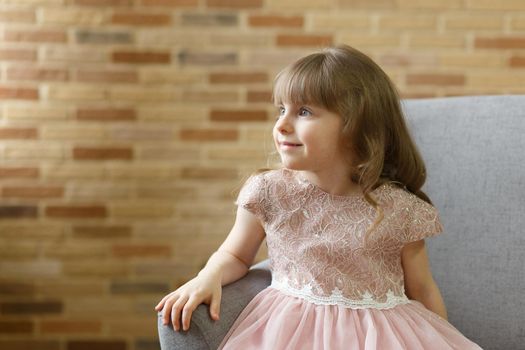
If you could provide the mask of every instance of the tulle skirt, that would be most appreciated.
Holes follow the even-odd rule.
[[[348,349],[352,350],[425,349],[459,349],[464,350],[481,348],[464,336],[460,332],[444,319],[427,309],[418,300],[389,309],[351,309],[336,305],[318,305],[299,298],[287,295],[269,286],[258,294],[241,313],[220,345],[219,349],[247,350],[252,349],[290,350],[301,349],[330,350]]]

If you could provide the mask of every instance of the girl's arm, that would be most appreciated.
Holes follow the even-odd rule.
[[[210,258],[205,266],[196,277],[163,298],[154,309],[158,311],[163,310],[163,324],[167,324],[171,320],[174,329],[178,331],[182,325],[183,330],[189,329],[190,320],[193,312],[201,303],[210,304],[209,312],[213,320],[219,320],[220,304],[223,286],[239,279],[247,273],[253,261],[265,234],[263,227],[257,217],[242,207],[238,207],[236,221],[226,240]]]
[[[431,273],[424,240],[409,243],[402,248],[402,263],[404,274],[405,289],[407,296],[411,299],[419,301],[428,309],[439,315],[446,320],[447,318],[447,313],[445,305],[438,287],[433,278]]]

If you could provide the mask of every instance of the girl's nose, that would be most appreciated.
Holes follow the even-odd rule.
[[[275,126],[278,131],[283,134],[288,134],[292,132],[293,130],[293,126],[288,116],[286,115],[281,115],[277,121]]]

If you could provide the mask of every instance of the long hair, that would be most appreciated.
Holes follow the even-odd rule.
[[[408,131],[400,104],[399,94],[393,83],[382,69],[369,57],[356,49],[346,45],[342,45],[324,49],[320,52],[303,57],[282,70],[275,78],[272,98],[274,103],[279,104],[286,102],[300,104],[311,104],[320,106],[343,117],[343,133],[346,147],[353,160],[351,166],[352,171],[351,180],[361,186],[365,199],[380,213],[376,224],[382,219],[383,213],[369,192],[386,182],[396,183],[431,204],[430,198],[420,190],[426,179],[426,170],[424,162]]]

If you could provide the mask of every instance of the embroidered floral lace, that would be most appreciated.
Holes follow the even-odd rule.
[[[236,203],[255,214],[260,220],[265,230],[272,275],[272,287],[290,295],[323,305],[339,305],[352,308],[390,308],[409,301],[404,292],[403,272],[401,262],[401,249],[407,243],[440,233],[442,228],[436,208],[409,192],[393,184],[382,184],[371,193],[383,210],[385,216],[376,229],[365,235],[366,230],[375,221],[376,211],[361,195],[340,196],[329,194],[313,183],[299,178],[297,172],[285,168],[251,176],[240,192]]]

